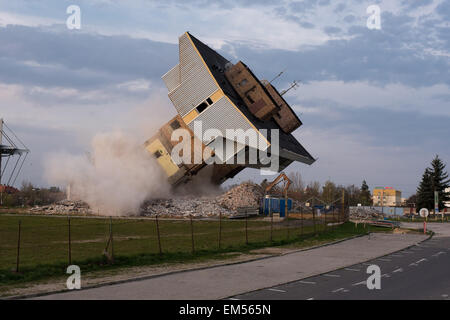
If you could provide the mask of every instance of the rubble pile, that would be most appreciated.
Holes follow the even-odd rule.
[[[261,199],[264,197],[264,192],[262,188],[258,185],[250,183],[244,183],[231,189],[224,194],[218,197],[219,204],[224,207],[231,210],[236,211],[240,207],[259,207]]]
[[[166,199],[159,199],[146,202],[141,211],[142,215],[161,215],[167,217],[187,217],[191,216],[198,217],[203,217],[216,216],[220,214],[227,216],[234,213],[230,210],[221,206],[215,197],[200,197],[200,198],[184,197],[180,198]]]
[[[157,215],[167,217],[188,217],[192,215],[194,217],[208,217],[221,215],[228,216],[236,214],[239,208],[259,208],[260,202],[264,194],[263,190],[260,186],[250,183],[243,183],[218,196],[202,196],[198,197],[192,196],[181,196],[168,199],[161,199],[149,200],[142,205],[140,214],[144,216],[153,216]],[[88,204],[82,201],[77,201],[63,200],[51,205],[39,206],[30,209],[30,213],[57,214],[65,215],[68,214],[79,214],[83,215],[92,213]]]
[[[44,206],[37,206],[29,210],[33,213],[58,214],[90,214],[90,209],[88,204],[82,201],[63,200],[53,204]]]
[[[370,208],[355,207],[351,207],[350,210],[350,219],[374,219],[372,218],[378,219],[382,219],[383,215],[380,211]]]

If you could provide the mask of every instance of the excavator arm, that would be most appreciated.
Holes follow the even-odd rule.
[[[279,176],[272,182],[267,186],[265,190],[266,194],[270,192],[275,186],[283,180],[284,180],[285,184],[284,185],[283,192],[286,196],[287,195],[287,191],[289,188],[292,182],[287,176],[284,172],[281,172]]]

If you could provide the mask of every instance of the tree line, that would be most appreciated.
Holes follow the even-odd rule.
[[[359,188],[353,184],[346,186],[338,185],[333,182],[328,180],[322,185],[317,181],[312,181],[306,184],[299,172],[292,172],[287,175],[292,182],[288,193],[289,197],[300,201],[304,201],[313,197],[321,200],[322,202],[330,204],[342,197],[342,192],[345,191],[346,204],[352,206],[356,206],[360,204],[364,206],[373,206],[372,194],[365,179]],[[439,210],[442,211],[445,207],[446,202],[450,202],[450,192],[446,192],[450,187],[450,181],[449,176],[445,169],[447,167],[437,155],[431,162],[431,166],[426,168],[416,192],[405,201],[404,205],[408,207],[425,208],[433,211],[435,204],[435,192],[437,192],[439,200]],[[282,196],[281,189],[275,187],[271,193]],[[268,184],[265,179],[260,185],[265,188]]]
[[[302,178],[301,174],[297,172],[288,173],[288,177],[292,182],[292,183],[288,191],[288,196],[293,199],[303,201],[313,198],[319,199],[323,203],[329,204],[336,203],[341,203],[342,196],[344,191],[346,205],[355,206],[359,204],[366,206],[372,206],[372,197],[369,186],[364,179],[360,188],[353,184],[347,186],[339,185],[329,180],[322,185],[317,181],[313,181],[306,183]],[[280,187],[275,187],[270,193],[282,196],[282,191]],[[266,179],[260,184],[264,189],[269,183]]]
[[[2,195],[2,199],[3,207],[13,207],[42,205],[46,205],[51,204],[64,199],[66,194],[57,187],[43,188],[39,188],[35,186],[29,182],[23,182],[21,188],[12,192],[4,192]]]

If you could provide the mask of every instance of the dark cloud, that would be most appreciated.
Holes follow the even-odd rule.
[[[317,7],[318,3],[318,1],[316,0],[306,0],[304,1],[296,1],[289,3],[289,6],[291,10],[295,13],[304,13],[310,11],[311,11]]]
[[[340,3],[335,7],[334,11],[335,13],[339,13],[343,11],[347,8],[346,4],[342,3]]]
[[[433,0],[403,0],[401,4],[406,8],[409,9],[413,9],[429,5],[433,3]]]
[[[356,19],[357,18],[353,15],[349,15],[345,16],[343,20],[348,23],[353,23]]]
[[[328,26],[324,28],[324,32],[328,34],[336,34],[341,32],[342,31],[341,28],[336,27],[332,26]]]
[[[436,7],[436,12],[443,17],[447,24],[447,28],[449,26],[450,14],[450,2],[448,1],[444,1]]]
[[[152,80],[160,79],[162,75],[168,71],[168,66],[174,66],[178,61],[178,53],[177,46],[148,40],[136,39],[126,36],[103,36],[69,31],[53,32],[41,29],[21,26],[9,26],[0,29],[0,81],[8,83],[34,84],[44,86],[67,86],[79,88],[90,87],[90,88],[142,78]],[[30,61],[43,66],[37,66],[29,63]]]
[[[411,28],[412,17],[404,16],[397,16],[387,13],[382,15],[382,30],[370,30],[365,26],[353,26],[348,31],[353,38],[346,40],[332,40],[323,45],[309,48],[300,52],[290,52],[276,49],[263,51],[249,48],[242,45],[235,47],[236,54],[257,71],[261,70],[268,77],[275,74],[287,67],[289,76],[307,81],[318,80],[366,81],[379,85],[384,85],[388,83],[402,83],[408,86],[418,87],[444,83],[450,85],[449,62],[448,57],[428,54],[426,50],[430,48],[448,50],[429,36],[431,32],[436,33],[436,29],[429,30],[423,26],[419,29]]]
[[[311,23],[307,22],[299,22],[300,26],[302,26],[302,27],[307,29],[311,29],[315,28],[315,25]]]
[[[434,141],[440,148],[445,149],[445,137],[450,134],[450,129],[448,125],[450,121],[450,117],[433,115],[425,115],[421,113],[409,111],[395,111],[387,109],[380,105],[369,108],[355,108],[339,105],[332,101],[324,102],[300,100],[302,106],[313,108],[327,104],[332,111],[338,114],[338,120],[334,117],[329,117],[320,113],[313,113],[301,115],[302,120],[310,126],[315,128],[336,129],[343,133],[366,138],[370,136],[370,141],[366,141],[372,146],[388,147],[392,146],[413,147],[420,145],[425,150],[433,151],[436,144],[430,143],[430,137],[435,137]],[[376,97],[368,98],[368,103],[372,99],[376,99]],[[348,125],[341,125],[344,123]]]

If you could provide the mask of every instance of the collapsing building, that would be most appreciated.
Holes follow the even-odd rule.
[[[293,110],[274,86],[266,80],[259,80],[243,62],[233,64],[225,58],[190,34],[185,32],[179,39],[179,63],[162,77],[169,91],[168,95],[179,114],[162,127],[157,133],[145,143],[147,150],[154,155],[168,177],[169,182],[174,185],[189,181],[191,177],[207,166],[212,166],[212,183],[221,184],[247,167],[258,168],[269,167],[260,159],[255,163],[248,160],[244,163],[233,160],[243,153],[247,160],[251,151],[263,151],[272,157],[277,157],[278,165],[275,171],[281,171],[295,161],[311,165],[315,160],[291,133],[303,124]],[[180,143],[189,143],[193,159],[194,153],[209,154],[219,160],[209,165],[207,157],[188,163],[180,163],[172,158],[172,151]],[[256,143],[250,139],[233,141],[234,151],[230,153],[213,147],[218,139],[222,139],[224,147],[228,142],[226,130],[240,130],[244,132],[254,131],[262,143]],[[185,129],[190,135],[189,141],[172,140],[172,133],[179,128]],[[205,132],[209,129],[217,129],[221,134],[215,137],[204,137]],[[276,149],[273,132],[278,133]]]

